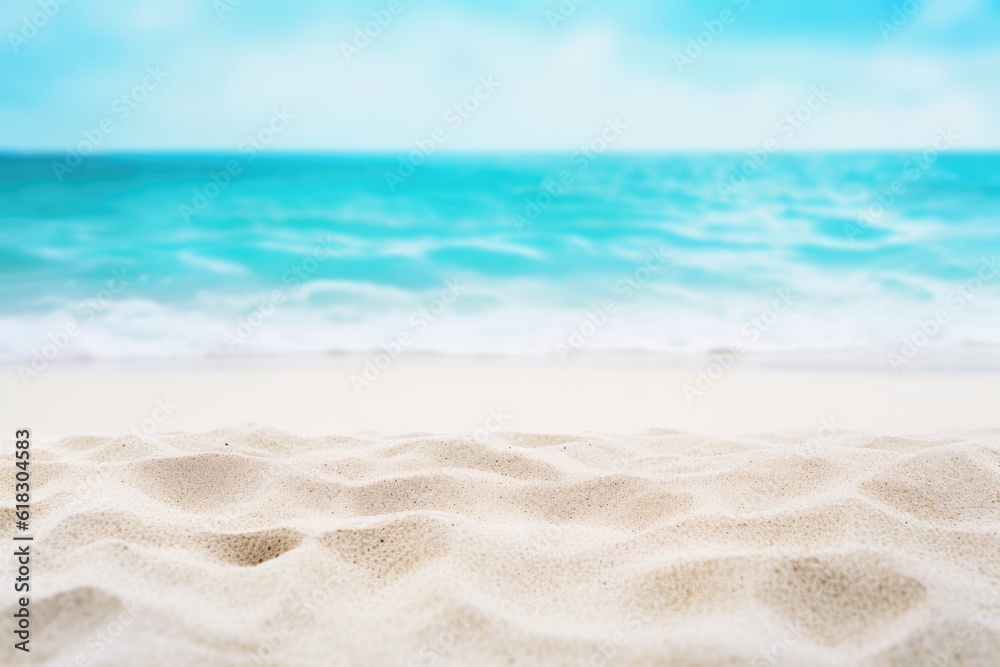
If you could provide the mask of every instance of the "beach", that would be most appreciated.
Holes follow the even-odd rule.
[[[14,131],[0,137],[0,580],[0,667],[1000,667],[1000,239],[999,2],[802,3],[533,0],[522,2],[87,2],[13,0],[5,14],[10,70],[0,116]]]
[[[491,665],[989,665],[1000,644],[998,624],[1000,431],[915,438],[850,435],[810,444],[813,436],[718,438],[663,432],[627,437],[511,433],[484,441],[428,435],[302,438],[269,427],[240,427],[152,439],[129,436],[68,438],[36,450],[34,646],[27,664],[396,665],[462,664]]]
[[[558,367],[507,360],[475,364],[417,359],[390,368],[363,394],[355,393],[349,378],[364,362],[358,358],[223,367],[212,363],[51,369],[26,387],[13,380],[2,386],[18,428],[32,428],[33,651],[23,664],[390,665],[990,665],[1000,646],[1000,429],[996,428],[998,376],[987,373],[916,373],[901,377],[880,372],[734,368],[691,406],[679,388],[697,375],[692,368],[650,371],[647,365]],[[12,480],[15,462],[4,459],[0,474]]]

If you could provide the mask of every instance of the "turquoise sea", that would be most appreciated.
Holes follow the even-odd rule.
[[[861,153],[772,155],[762,165],[737,154],[432,156],[400,182],[387,183],[386,173],[400,173],[397,155],[219,155],[127,154],[84,157],[69,170],[52,168],[64,155],[0,155],[0,361],[28,360],[56,336],[62,360],[366,352],[403,338],[412,351],[452,354],[558,355],[559,346],[606,352],[700,352],[728,347],[737,341],[760,351],[894,349],[942,310],[946,315],[922,345],[945,347],[1000,344],[1000,278],[986,270],[1000,255],[1000,154]],[[777,318],[768,311],[780,294],[793,296]]]

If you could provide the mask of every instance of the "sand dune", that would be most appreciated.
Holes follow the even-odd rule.
[[[34,448],[34,649],[26,661],[6,640],[0,650],[2,664],[91,665],[769,665],[1000,665],[1000,431],[914,439],[841,435],[810,442],[812,435],[718,439],[663,431],[628,437],[506,434],[489,441],[423,435],[304,438],[261,427],[250,426],[195,435],[77,437]],[[11,618],[13,599],[6,590],[1,615]],[[10,459],[0,465],[5,481],[14,478]],[[3,505],[5,532],[12,523],[12,505]]]

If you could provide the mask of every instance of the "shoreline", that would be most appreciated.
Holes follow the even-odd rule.
[[[968,344],[959,346],[922,348],[895,371],[888,359],[889,354],[900,354],[899,349],[880,347],[847,347],[835,350],[817,349],[750,350],[736,354],[732,366],[758,370],[773,370],[805,372],[848,369],[855,371],[904,375],[912,373],[1000,373],[1000,346],[988,344]],[[568,355],[564,361],[555,352],[535,353],[403,351],[392,359],[392,364],[419,365],[516,365],[530,367],[572,368],[652,368],[658,370],[697,370],[730,353],[724,348],[697,351],[597,350],[583,348]],[[384,354],[382,349],[374,348],[366,351],[341,351],[290,353],[219,354],[152,357],[128,357],[116,359],[76,357],[48,359],[38,356],[45,366],[37,371],[38,376],[53,369],[59,372],[86,372],[94,370],[151,371],[181,368],[192,371],[237,369],[242,370],[313,367],[318,364],[334,368],[361,367],[367,361]],[[20,367],[32,368],[33,358],[0,360],[0,375],[17,374]]]

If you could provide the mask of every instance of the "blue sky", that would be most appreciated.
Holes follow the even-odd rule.
[[[772,139],[785,149],[924,148],[941,128],[952,126],[963,149],[1000,149],[1000,0],[829,1],[775,0],[630,1],[570,0],[489,2],[417,0],[338,2],[239,0],[63,0],[5,0],[2,12],[0,149],[62,151],[100,130],[100,150],[129,149],[232,150],[267,126],[277,108],[294,118],[273,142],[274,149],[398,151],[438,133],[440,150],[570,150],[598,136],[609,118],[628,126],[614,147],[629,150],[753,149]],[[353,40],[378,11],[385,22],[367,44]],[[497,89],[469,103],[483,77],[492,78]],[[454,104],[467,105],[459,123],[445,120]],[[799,114],[792,133],[777,129],[787,114]],[[819,88],[830,94],[822,103],[809,92]],[[157,69],[166,75],[156,83],[147,74]]]

